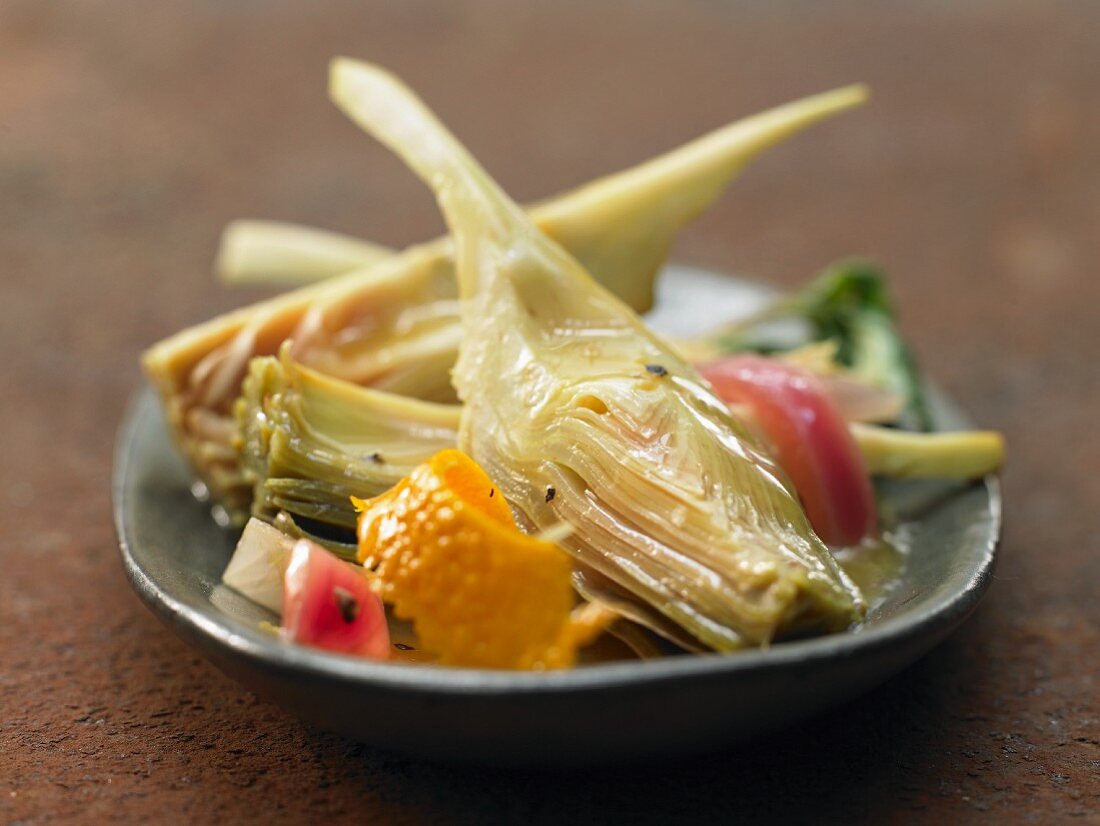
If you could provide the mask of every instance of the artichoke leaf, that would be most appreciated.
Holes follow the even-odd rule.
[[[575,590],[587,601],[601,605],[619,616],[623,620],[616,625],[646,629],[667,644],[671,643],[674,650],[703,654],[707,649],[677,625],[632,594],[592,569],[579,564],[574,570],[573,581]]]
[[[999,470],[1005,459],[1005,446],[1003,436],[999,433],[990,431],[914,432],[862,423],[854,423],[850,428],[871,473],[897,479],[950,479],[965,480],[976,479]]]
[[[767,644],[781,633],[842,630],[862,615],[864,600],[812,530],[785,476],[698,375],[625,304],[599,285],[567,251],[540,231],[411,92],[383,69],[339,58],[331,66],[330,93],[339,107],[399,156],[433,189],[454,240],[463,334],[453,380],[464,406],[458,444],[488,472],[529,529],[542,530],[564,521],[574,530],[561,544],[582,564],[591,567],[661,613],[709,648],[722,651]]]
[[[394,250],[343,234],[285,222],[241,219],[231,222],[223,232],[214,266],[215,274],[227,284],[272,284],[290,286],[317,281],[374,264],[395,254]]]

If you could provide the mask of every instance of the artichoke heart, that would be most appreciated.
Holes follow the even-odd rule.
[[[463,406],[458,445],[485,469],[530,529],[546,530],[564,521],[573,528],[562,544],[581,565],[597,571],[675,623],[707,647],[720,651],[767,644],[780,635],[843,629],[862,615],[864,602],[810,526],[786,477],[690,366],[643,324],[631,308],[598,284],[564,248],[544,234],[403,84],[380,68],[342,58],[331,66],[330,94],[343,111],[401,157],[434,191],[454,240],[463,332],[453,379]]]
[[[372,497],[386,491],[433,454],[456,443],[459,408],[412,399],[353,385],[294,363],[288,346],[283,347],[279,358],[261,357],[252,360],[236,410],[243,480],[251,488],[252,515],[271,521],[282,511],[352,533],[357,520],[350,497]]]

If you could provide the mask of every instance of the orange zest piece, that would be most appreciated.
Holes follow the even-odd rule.
[[[352,499],[360,514],[358,526],[359,560],[376,574],[376,588],[398,618],[412,621],[422,647],[438,655],[441,664],[503,669],[547,669],[572,667],[578,648],[596,637],[611,618],[589,604],[573,612],[570,559],[558,546],[518,530],[508,504],[479,466],[459,450],[444,450],[385,493],[368,501]]]

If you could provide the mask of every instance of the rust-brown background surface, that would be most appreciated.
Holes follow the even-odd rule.
[[[1100,581],[1100,270],[1100,3],[1090,2],[510,2],[58,2],[6,0],[0,6],[0,445],[0,822],[62,820],[460,822],[682,821],[697,818],[951,822],[959,818],[1045,822],[1100,819],[1097,670]],[[135,358],[153,340],[254,296],[218,288],[207,273],[224,222],[243,215],[300,220],[398,245],[431,236],[442,226],[426,190],[326,102],[325,60],[338,52],[367,57],[393,67],[419,89],[514,195],[527,201],[630,164],[746,112],[856,79],[873,84],[875,104],[766,156],[684,237],[677,258],[794,285],[838,255],[872,254],[889,268],[909,332],[927,368],[985,425],[1005,430],[1012,454],[1005,478],[1007,522],[998,574],[986,603],[960,632],[913,668],[834,714],[754,746],[655,768],[552,775],[453,769],[384,755],[312,729],[240,689],[176,640],[139,604],[122,575],[109,510],[110,445],[127,396],[140,380]]]

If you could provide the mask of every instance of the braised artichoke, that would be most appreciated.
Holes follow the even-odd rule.
[[[574,257],[542,231],[496,184],[410,91],[382,69],[340,58],[331,65],[330,93],[339,107],[401,157],[434,191],[455,242],[455,264],[461,301],[462,335],[453,382],[464,404],[458,444],[486,470],[531,529],[546,529],[565,521],[573,531],[562,543],[577,559],[663,615],[707,647],[721,651],[766,644],[779,635],[844,628],[863,614],[863,599],[812,530],[786,477],[688,364],[640,321],[631,308],[598,284]]]
[[[322,372],[361,384],[429,400],[454,400],[449,378],[460,334],[451,243],[447,238],[381,259],[363,268],[223,316],[165,339],[145,353],[143,365],[162,397],[173,436],[214,497],[241,523],[250,503],[252,486],[243,478],[232,441],[234,431],[231,410],[252,357],[274,354],[284,340],[293,339],[295,359]],[[672,152],[544,203],[532,210],[533,219],[541,228],[578,258],[603,284],[640,312],[650,305],[653,279],[679,229],[708,206],[743,166],[759,152],[817,122],[862,102],[866,93],[858,86],[785,105],[727,126]],[[289,236],[269,226],[245,228],[244,237],[230,242],[219,266],[233,270],[232,255],[249,254],[257,268],[290,250],[305,267],[331,273],[360,256],[369,261],[384,255],[383,249],[339,240],[331,250],[322,235]]]

